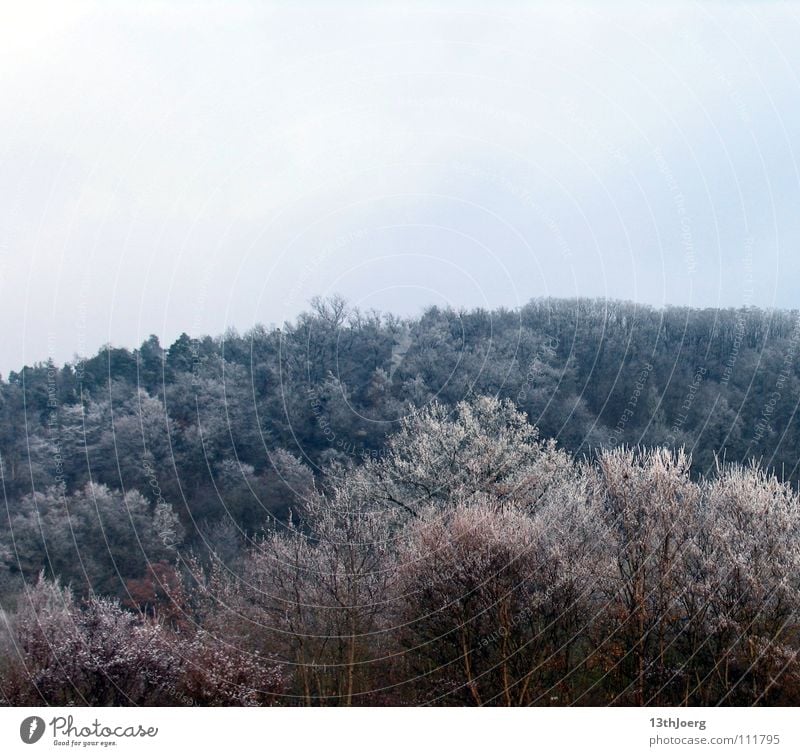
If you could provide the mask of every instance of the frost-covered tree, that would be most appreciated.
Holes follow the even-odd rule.
[[[615,696],[642,705],[652,697],[658,699],[669,677],[670,658],[674,649],[673,638],[682,615],[681,599],[686,586],[682,556],[695,536],[700,489],[689,477],[690,459],[683,451],[673,452],[665,449],[635,450],[621,448],[600,453],[596,466],[589,473],[590,502],[599,528],[597,536],[606,549],[607,573],[599,579],[607,601],[609,676],[623,681]]]
[[[9,705],[76,705],[99,706],[142,705],[260,705],[273,703],[286,684],[284,669],[272,659],[237,644],[237,639],[211,619],[203,629],[185,623],[178,631],[143,613],[126,611],[110,599],[94,597],[81,601],[58,583],[41,578],[25,591],[14,614],[4,616],[0,631],[0,702]]]
[[[399,555],[398,606],[398,634],[408,659],[408,669],[416,676],[425,700],[456,703],[523,705],[568,689],[568,672],[576,660],[572,646],[580,638],[576,631],[585,618],[589,595],[582,593],[581,565],[571,560],[586,544],[567,540],[578,531],[542,511],[534,515],[509,507],[483,493],[445,509],[431,508],[409,525],[404,546]],[[565,500],[565,510],[574,516],[577,502]]]
[[[350,496],[347,484],[331,489],[327,496],[310,492],[303,507],[303,522],[276,529],[256,544],[244,562],[241,575],[233,579],[219,578],[227,603],[237,615],[232,621],[264,648],[270,648],[292,665],[296,687],[295,694],[308,703],[351,704],[368,694],[374,685],[374,659],[386,635],[383,619],[386,614],[389,582],[393,573],[390,524],[394,512],[369,510],[357,497]]]
[[[719,701],[750,703],[780,698],[781,676],[785,685],[792,676],[798,685],[797,647],[790,648],[796,641],[800,593],[800,498],[795,490],[754,465],[746,467],[735,465],[724,468],[718,477],[707,485],[702,532],[706,545],[702,573],[696,576],[696,585],[707,598],[703,614],[705,631],[715,660],[697,686],[702,690],[712,683]]]
[[[123,610],[111,600],[92,596],[81,607],[69,589],[41,578],[38,582],[25,590],[16,613],[7,619],[3,665],[0,681],[0,695],[11,705],[155,705],[173,702],[171,692],[175,687],[181,665],[164,628]]]
[[[135,489],[122,494],[103,485],[87,484],[84,488],[70,495],[61,487],[54,487],[25,498],[14,516],[10,518],[8,531],[0,535],[7,570],[22,579],[32,581],[43,567],[49,576],[60,578],[82,593],[110,594],[124,596],[124,579],[144,576],[150,563],[174,558],[183,531],[170,505],[163,500],[152,504]]]
[[[373,498],[400,508],[410,515],[416,515],[429,504],[443,506],[480,492],[492,495],[498,500],[512,501],[534,510],[555,486],[561,474],[572,465],[568,455],[556,449],[553,441],[541,441],[537,430],[511,401],[481,396],[459,403],[452,409],[436,402],[404,418],[398,432],[387,441],[385,454],[367,463],[355,476],[355,484],[369,489]]]

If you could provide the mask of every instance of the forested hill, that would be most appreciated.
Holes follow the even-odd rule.
[[[623,303],[537,300],[518,311],[428,311],[413,321],[349,310],[342,301],[329,299],[283,328],[197,340],[183,337],[164,350],[153,337],[134,352],[110,348],[76,365],[27,368],[2,385],[2,480],[6,509],[0,538],[0,704],[28,705],[450,704],[504,705],[798,705],[800,698],[797,611],[800,600],[800,494],[794,486],[739,460],[754,457],[796,482],[799,322],[794,312],[657,310]],[[710,475],[717,451],[726,461]]]
[[[784,478],[797,481],[800,426],[797,421],[800,318],[797,312],[671,308],[661,310],[631,303],[590,300],[535,300],[518,310],[468,311],[433,308],[412,319],[356,310],[337,297],[314,301],[308,312],[280,328],[255,327],[247,333],[194,339],[184,335],[166,348],[152,336],[137,349],[103,348],[94,357],[59,367],[44,362],[12,374],[0,386],[0,448],[4,491],[12,514],[24,496],[63,482],[68,493],[80,492],[90,480],[114,491],[136,490],[153,505],[162,500],[173,506],[186,533],[208,532],[208,540],[228,538],[231,522],[248,534],[259,530],[271,514],[283,519],[297,496],[327,464],[337,460],[357,464],[366,456],[377,457],[409,408],[423,406],[435,399],[448,406],[474,393],[511,398],[545,436],[578,455],[621,444],[684,446],[691,453],[696,474],[713,468],[716,453],[730,462],[755,458]]]

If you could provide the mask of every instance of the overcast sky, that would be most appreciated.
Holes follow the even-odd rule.
[[[341,293],[357,305],[413,314],[429,303],[514,307],[542,295],[622,298],[655,304],[799,306],[800,296],[800,7],[782,3],[505,3],[395,3],[385,10],[354,3],[2,2],[0,9],[0,373],[52,356],[57,362],[93,353],[105,342],[132,347],[154,332],[168,345],[182,331],[197,335],[292,319],[316,294]]]

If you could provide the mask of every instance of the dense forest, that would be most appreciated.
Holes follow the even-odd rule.
[[[214,338],[182,336],[166,349],[152,336],[134,351],[110,346],[60,367],[49,361],[11,373],[0,385],[0,468],[6,510],[0,536],[0,700],[13,704],[424,704],[531,705],[800,704],[798,600],[800,589],[798,429],[800,313],[758,310],[666,309],[597,300],[536,300],[515,311],[429,309],[415,319],[358,310],[337,297],[317,301],[292,323]]]

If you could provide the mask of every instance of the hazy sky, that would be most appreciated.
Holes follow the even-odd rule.
[[[536,296],[600,296],[660,304],[800,306],[800,7],[782,3],[395,3],[383,10],[356,3],[37,2],[0,0],[0,373],[52,356],[60,362],[109,342],[132,347],[154,332],[169,344],[182,330],[197,335],[293,318],[314,294],[341,293],[361,306],[413,313],[429,303],[515,307]]]

